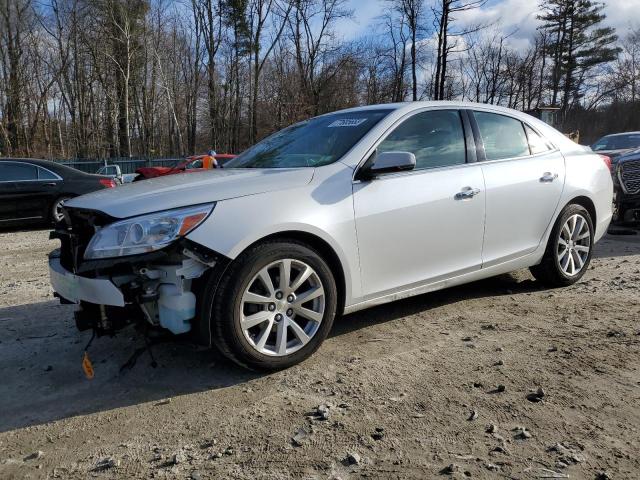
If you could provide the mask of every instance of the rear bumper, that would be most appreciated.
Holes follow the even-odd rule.
[[[54,290],[58,295],[64,299],[77,304],[82,301],[99,305],[106,305],[124,307],[125,303],[123,294],[109,279],[101,279],[89,278],[76,275],[68,271],[61,265],[59,251],[56,250],[49,255],[49,270],[51,283]]]

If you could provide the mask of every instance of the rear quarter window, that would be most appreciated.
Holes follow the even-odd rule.
[[[43,168],[38,167],[38,178],[41,180],[58,180],[58,178],[55,174],[48,170]]]
[[[530,127],[528,125],[524,124],[525,131],[527,136],[529,146],[531,154],[534,155],[542,153],[553,150],[553,147],[549,141],[535,131]]]

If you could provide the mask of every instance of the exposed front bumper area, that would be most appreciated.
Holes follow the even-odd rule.
[[[61,264],[59,250],[54,250],[49,256],[49,271],[51,283],[54,290],[62,299],[72,303],[78,304],[82,301],[95,304],[125,307],[125,301],[123,293],[115,286],[111,280],[103,278],[88,278],[73,274],[64,268]]]
[[[196,297],[192,290],[192,282],[203,275],[211,266],[186,256],[163,264],[138,263],[132,262],[127,270],[119,263],[118,268],[94,271],[89,274],[78,275],[68,270],[61,264],[59,252],[54,250],[49,258],[49,267],[51,282],[56,295],[65,303],[74,303],[80,305],[75,313],[76,324],[81,331],[92,328],[100,334],[111,333],[131,323],[145,323],[150,326],[166,328],[175,334],[186,333],[191,330],[191,321],[196,315]]]
[[[186,239],[181,239],[163,249],[151,253],[94,260],[84,260],[84,251],[94,232],[110,221],[96,213],[65,208],[66,223],[58,225],[50,237],[61,240],[61,248],[49,254],[49,269],[51,281],[55,294],[62,303],[73,303],[78,305],[75,314],[76,324],[79,330],[93,329],[98,335],[111,334],[127,325],[134,324],[145,327],[160,327],[177,334],[189,332],[197,312],[197,299],[194,292],[201,277],[218,263],[224,264],[224,257]]]

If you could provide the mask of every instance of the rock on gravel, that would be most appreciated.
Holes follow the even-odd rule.
[[[348,454],[346,458],[344,463],[347,465],[359,465],[362,461],[361,456],[357,453],[353,452]]]
[[[440,470],[440,474],[450,475],[458,471],[459,471],[459,466],[455,464],[452,463],[445,467]]]
[[[106,470],[120,466],[120,460],[116,459],[112,457],[107,457],[98,461],[93,469],[95,471],[99,471]]]
[[[28,461],[33,460],[40,459],[44,457],[44,452],[39,450],[29,455],[24,458],[24,461]]]
[[[182,452],[178,452],[173,455],[172,459],[172,463],[175,465],[181,464],[187,461],[186,455]]]
[[[295,433],[291,439],[292,444],[297,447],[301,447],[305,443],[308,438],[310,434],[304,429],[300,427]]]
[[[546,394],[542,387],[538,387],[538,389],[529,393],[526,397],[528,401],[535,403],[542,402]]]
[[[513,429],[515,433],[514,437],[517,439],[525,440],[531,438],[532,436],[530,432],[528,431],[526,427],[522,426],[518,426]]]

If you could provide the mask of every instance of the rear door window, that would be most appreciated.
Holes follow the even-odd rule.
[[[0,181],[22,181],[37,180],[38,176],[37,167],[28,164],[1,162],[0,165]]]
[[[503,115],[491,113],[474,111],[474,116],[483,141],[486,158],[486,160],[496,160],[521,157],[530,155],[529,145],[523,125],[519,120]]]

